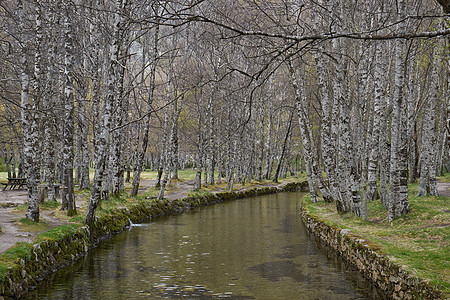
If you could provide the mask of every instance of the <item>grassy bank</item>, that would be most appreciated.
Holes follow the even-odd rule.
[[[307,195],[303,200],[303,204],[309,214],[316,216],[328,224],[341,228],[350,229],[353,233],[369,240],[380,247],[380,252],[386,255],[390,260],[416,276],[429,281],[431,285],[443,290],[446,295],[450,296],[450,263],[449,248],[450,234],[450,217],[449,198],[444,196],[434,197],[415,197],[419,184],[411,184],[409,188],[410,214],[398,218],[392,222],[388,222],[388,212],[378,200],[368,204],[369,220],[364,221],[350,214],[338,215],[333,204],[329,204],[322,201],[318,203],[312,203]]]

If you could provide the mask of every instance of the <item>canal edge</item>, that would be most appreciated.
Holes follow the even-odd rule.
[[[143,201],[128,207],[122,207],[114,210],[109,214],[97,218],[93,225],[89,226],[73,227],[68,228],[55,238],[48,238],[32,245],[27,245],[24,252],[4,273],[0,281],[0,300],[9,298],[20,299],[29,291],[33,289],[50,274],[71,264],[85,255],[102,241],[108,239],[130,227],[130,222],[138,223],[150,220],[164,215],[168,215],[198,207],[249,197],[291,191],[307,191],[307,181],[287,183],[276,187],[259,187],[233,192],[222,192],[194,197],[187,197],[176,200],[162,200]],[[17,247],[17,245],[9,249]]]
[[[390,261],[389,258],[380,251],[380,247],[372,243],[367,239],[354,234],[348,229],[342,229],[329,224],[315,216],[308,213],[306,207],[302,204],[300,214],[303,222],[308,231],[323,244],[330,248],[351,265],[357,269],[363,276],[371,282],[387,297],[391,299],[445,299],[444,293],[440,290],[429,285],[426,281],[411,274],[396,264]]]

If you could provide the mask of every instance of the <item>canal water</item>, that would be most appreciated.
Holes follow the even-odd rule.
[[[163,217],[146,224],[140,224],[102,243],[84,258],[56,273],[28,295],[29,299],[218,299],[224,298],[237,299],[370,299],[375,298],[366,284],[361,283],[352,271],[345,268],[342,262],[317,244],[306,232],[299,215],[301,193],[280,193],[237,200],[195,209],[181,214]]]

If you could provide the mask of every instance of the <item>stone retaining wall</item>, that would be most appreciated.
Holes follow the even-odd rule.
[[[134,223],[139,223],[163,215],[192,208],[230,200],[259,195],[288,191],[304,191],[308,188],[306,182],[284,184],[280,187],[270,187],[252,188],[247,190],[235,192],[224,192],[198,197],[189,197],[179,200],[142,202],[129,207],[118,208],[110,214],[98,218],[92,227],[84,226],[74,230],[57,239],[47,239],[32,246],[31,254],[22,259],[18,259],[14,265],[9,268],[7,274],[1,278],[0,287],[1,295],[5,297],[20,298],[29,290],[33,288],[49,274],[70,264],[87,253],[90,249],[94,248],[101,240],[107,239],[129,227],[130,219]]]
[[[349,229],[342,229],[328,225],[317,217],[309,215],[303,207],[302,210],[302,219],[307,229],[323,243],[335,251],[344,259],[359,270],[365,278],[369,279],[387,298],[394,299],[446,299],[441,291],[429,286],[426,282],[412,275],[393,263],[384,255],[380,253],[379,247],[360,237],[352,234]]]

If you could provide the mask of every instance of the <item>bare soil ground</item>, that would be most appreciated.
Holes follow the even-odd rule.
[[[438,193],[443,196],[450,197],[450,183],[440,182],[438,182],[437,185]]]
[[[27,203],[27,190],[6,190],[4,191],[0,191],[0,224],[1,228],[0,237],[0,253],[4,252],[9,248],[19,242],[32,242],[35,236],[44,231],[27,232],[21,229],[19,225],[19,220],[25,217],[22,211],[17,211],[16,208],[21,205]],[[48,226],[45,231],[54,227],[65,224],[65,222],[60,220],[52,214],[55,212],[52,210],[40,210],[40,218],[45,220]],[[76,198],[76,206],[80,207],[85,200],[81,198]]]

